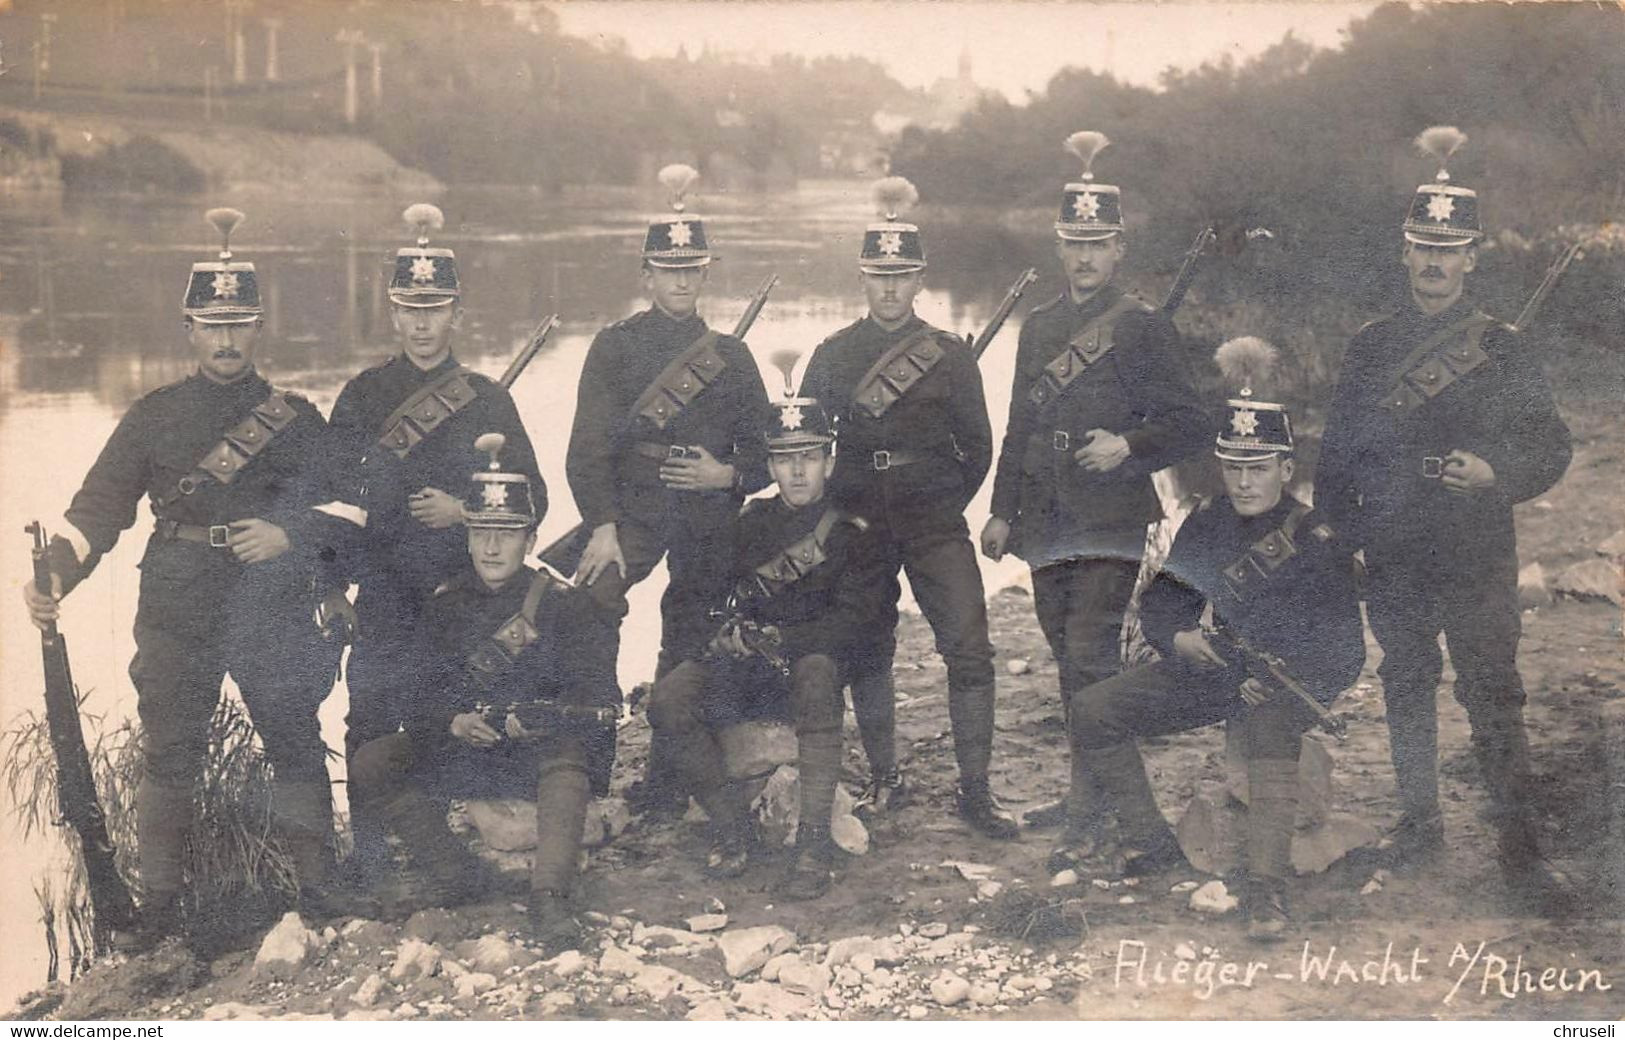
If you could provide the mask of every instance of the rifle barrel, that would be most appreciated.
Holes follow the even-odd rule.
[[[555,313],[545,318],[532,333],[525,346],[510,364],[498,381],[503,388],[511,388],[525,368],[539,351],[559,321],[559,315]]]

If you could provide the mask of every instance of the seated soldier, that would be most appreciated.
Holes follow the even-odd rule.
[[[800,809],[795,851],[778,893],[784,899],[815,899],[829,889],[832,854],[830,822],[841,754],[842,692],[852,664],[873,640],[872,631],[890,617],[890,606],[870,591],[888,579],[870,541],[866,522],[823,503],[825,483],[833,467],[830,423],[816,400],[784,399],[767,433],[770,469],[780,495],[749,502],[741,513],[729,617],[703,659],[685,661],[655,684],[649,716],[657,730],[671,734],[678,768],[711,818],[715,840],[706,864],[712,876],[737,877],[747,869],[753,831],[743,792],[730,782],[715,726],[737,716],[764,686],[772,698],[787,698],[798,738]]]
[[[522,562],[534,547],[538,522],[527,477],[499,471],[497,458],[506,439],[488,432],[475,443],[491,457],[490,469],[474,476],[473,491],[464,503],[471,566],[434,591],[418,626],[405,730],[367,742],[357,751],[354,790],[367,793],[369,809],[401,839],[429,882],[431,905],[453,905],[489,893],[493,877],[447,826],[443,797],[535,797],[537,805],[537,841],[529,907],[532,930],[545,945],[568,949],[580,936],[568,903],[592,781],[602,791],[611,757],[620,695],[613,676],[599,673],[602,656],[579,652],[591,630],[588,605],[572,587],[547,571],[534,571]]]
[[[1293,474],[1291,425],[1284,406],[1252,399],[1251,382],[1273,362],[1275,348],[1251,338],[1230,341],[1215,356],[1227,378],[1244,383],[1240,399],[1229,401],[1229,422],[1216,441],[1226,495],[1205,504],[1184,521],[1162,569],[1142,599],[1143,632],[1163,659],[1089,686],[1074,695],[1074,747],[1117,816],[1130,874],[1145,874],[1186,865],[1181,849],[1155,802],[1135,738],[1185,731],[1225,720],[1240,726],[1248,761],[1249,807],[1242,901],[1250,938],[1274,940],[1284,929],[1302,733],[1315,723],[1318,712],[1243,653],[1246,648],[1281,659],[1287,673],[1322,707],[1355,681],[1364,660],[1364,644],[1351,558],[1319,516],[1284,491]],[[1212,609],[1212,628],[1205,631],[1200,622],[1206,606]],[[1051,869],[1064,865],[1068,850],[1058,849]]]

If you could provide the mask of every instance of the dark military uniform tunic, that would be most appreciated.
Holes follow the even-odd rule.
[[[559,726],[525,742],[505,739],[493,748],[475,748],[451,736],[453,716],[488,706],[499,709],[489,724],[502,733],[505,705],[537,700],[587,707],[619,708],[620,690],[604,655],[577,652],[597,630],[592,609],[580,591],[555,589],[542,596],[534,623],[538,636],[507,665],[490,674],[469,669],[469,658],[521,610],[536,573],[526,566],[499,589],[491,590],[467,563],[466,550],[463,570],[433,594],[423,611],[408,663],[412,681],[406,692],[404,731],[374,739],[357,752],[356,785],[371,810],[395,797],[403,785],[460,798],[534,798],[538,804],[538,838],[534,888],[566,891],[576,870],[576,856],[589,794],[588,771],[608,764],[594,759],[598,743],[591,726]],[[443,832],[444,816],[433,822]]]
[[[876,594],[895,602],[900,590],[894,575],[906,566],[912,587],[933,629],[955,687],[991,687],[993,676],[982,585],[963,512],[988,472],[992,457],[991,435],[979,370],[963,342],[952,334],[933,329],[917,316],[889,332],[867,317],[832,335],[817,348],[806,369],[799,393],[822,402],[838,424],[839,444],[829,494],[833,503],[865,517],[873,525],[890,580],[876,587]],[[888,349],[922,330],[929,330],[946,354],[877,420],[854,401],[861,379]]]
[[[1142,616],[1146,636],[1163,660],[1127,670],[1072,695],[1072,755],[1109,797],[1128,846],[1144,850],[1170,846],[1174,839],[1153,797],[1135,739],[1193,729],[1228,719],[1238,726],[1246,754],[1250,797],[1247,831],[1247,868],[1251,874],[1280,879],[1290,875],[1290,850],[1302,733],[1315,721],[1313,712],[1288,692],[1267,682],[1271,697],[1258,706],[1248,705],[1238,691],[1249,674],[1234,650],[1218,639],[1214,648],[1231,662],[1224,667],[1198,667],[1175,654],[1174,635],[1198,627],[1207,606],[1218,629],[1283,659],[1289,672],[1324,705],[1357,679],[1365,652],[1350,552],[1320,516],[1286,496],[1273,510],[1256,517],[1241,517],[1224,497],[1191,514],[1181,525],[1165,565],[1143,597]]]
[[[1117,671],[1119,633],[1136,577],[1147,525],[1163,516],[1150,474],[1189,455],[1207,437],[1209,423],[1178,362],[1179,333],[1165,315],[1137,304],[1110,323],[1111,351],[1086,368],[1065,390],[1039,405],[1030,396],[1050,365],[1079,333],[1125,297],[1110,284],[1079,305],[1066,294],[1032,312],[1021,328],[1007,430],[1000,452],[990,512],[1011,524],[1011,549],[1034,566],[1034,606],[1059,666],[1062,691],[1074,691]],[[1092,428],[1117,433],[1129,443],[1130,458],[1108,473],[1091,473],[1073,458]]]
[[[468,373],[466,378],[475,395],[473,401],[442,421],[402,459],[378,443],[386,420],[412,393],[445,377],[459,364],[453,356],[426,372],[400,354],[355,376],[344,388],[334,406],[331,421],[339,447],[334,460],[335,495],[348,502],[359,497],[367,513],[366,529],[359,534],[359,548],[347,554],[340,567],[346,579],[359,583],[356,606],[360,631],[350,657],[348,679],[351,699],[346,746],[352,752],[368,739],[395,731],[402,721],[398,692],[409,677],[401,668],[409,656],[410,638],[425,600],[435,588],[468,566],[467,533],[461,524],[434,530],[410,517],[407,498],[427,486],[456,495],[488,459],[473,448],[478,435],[494,431],[506,435],[505,463],[530,479],[539,517],[546,512],[547,496],[531,444],[508,391],[482,374]]]
[[[1366,552],[1368,620],[1384,652],[1382,676],[1395,765],[1407,810],[1424,816],[1437,811],[1436,691],[1443,667],[1437,637],[1444,632],[1456,672],[1455,696],[1468,711],[1474,744],[1497,802],[1514,802],[1528,765],[1522,717],[1525,694],[1515,663],[1521,625],[1516,593],[1517,556],[1512,507],[1553,487],[1571,459],[1570,437],[1528,347],[1503,326],[1493,322],[1481,338],[1487,360],[1465,372],[1412,411],[1400,413],[1382,407],[1404,375],[1399,366],[1415,346],[1473,312],[1465,299],[1439,315],[1427,316],[1409,302],[1398,314],[1362,328],[1349,345],[1328,419],[1316,481],[1316,502]],[[1458,448],[1480,456],[1495,470],[1495,484],[1483,493],[1451,494],[1436,476],[1445,457]],[[1459,335],[1448,349],[1463,347]]]
[[[312,469],[328,447],[326,425],[318,410],[302,397],[283,395],[294,416],[228,484],[200,478],[189,495],[179,490],[184,477],[190,487],[199,462],[272,393],[268,382],[253,372],[233,383],[218,384],[198,373],[137,400],[119,424],[66,511],[66,519],[84,535],[92,550],[76,574],[63,574],[65,589],[82,580],[134,522],[140,498],[149,496],[158,522],[142,559],[135,636],[137,651],[130,668],[143,728],[145,775],[138,800],[143,886],[149,894],[170,895],[180,886],[181,841],[190,818],[191,790],[205,763],[210,722],[226,672],[233,676],[260,737],[299,826],[330,830],[326,765],[315,712],[330,690],[340,650],[321,641],[311,620],[316,596],[312,524],[322,482]],[[274,560],[242,565],[224,544],[228,522],[252,518],[267,520],[285,530],[292,548]],[[311,797],[295,799],[291,785],[301,785]]]
[[[724,364],[722,372],[662,428],[645,416],[633,416],[633,405],[668,365],[708,330],[698,315],[679,321],[653,307],[602,330],[591,345],[580,378],[577,405],[567,457],[567,474],[582,520],[582,547],[594,528],[613,521],[627,566],[625,578],[613,567],[591,586],[592,598],[617,619],[626,612],[625,591],[646,577],[665,554],[671,578],[662,600],[663,658],[669,663],[691,654],[710,637],[704,611],[724,593],[727,565],[733,554],[733,529],[742,497],[767,485],[763,436],[770,410],[760,374],[745,343],[728,335],[719,336],[716,349]],[[736,488],[716,491],[680,491],[667,488],[658,477],[663,454],[671,446],[702,447],[737,471]]]
[[[726,769],[711,729],[741,719],[770,699],[769,708],[788,709],[797,731],[802,792],[802,820],[815,823],[829,819],[839,765],[842,690],[854,667],[866,662],[876,625],[895,624],[894,608],[873,594],[873,587],[891,577],[865,522],[837,510],[825,501],[793,509],[778,498],[748,503],[739,522],[739,553],[732,571],[731,608],[760,625],[777,627],[791,671],[787,682],[758,655],[741,660],[689,659],[656,682],[650,713],[653,725],[676,736],[677,761],[703,805],[726,827],[740,807],[725,797]],[[758,569],[767,565],[801,575],[787,584],[761,582]],[[828,513],[838,516],[819,549],[807,543]]]

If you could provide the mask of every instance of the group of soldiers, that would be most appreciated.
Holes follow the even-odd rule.
[[[712,257],[702,221],[684,208],[694,170],[662,170],[673,208],[648,226],[640,276],[650,307],[599,332],[584,362],[566,462],[581,527],[530,567],[549,493],[507,388],[461,365],[451,347],[461,316],[455,256],[428,243],[443,218],[432,205],[408,209],[418,242],[399,251],[389,293],[399,353],[348,382],[328,417],[254,370],[261,315],[254,268],[230,255],[236,211],[210,211],[225,239],[219,260],[194,264],[182,311],[198,371],[134,404],[91,469],[50,546],[52,591],[25,590],[31,616],[43,626],[150,499],[157,523],[143,559],[133,664],[146,766],[137,799],[143,945],[178,929],[185,892],[183,847],[223,674],[234,676],[275,773],[275,821],[297,871],[302,909],[316,916],[362,911],[391,865],[386,833],[402,839],[439,905],[475,898],[502,884],[447,827],[446,798],[520,793],[537,801],[538,847],[529,886],[530,922],[543,943],[564,947],[578,937],[572,890],[588,802],[607,790],[622,697],[615,675],[627,591],[666,559],[649,767],[637,793],[649,812],[698,800],[711,820],[707,872],[739,877],[760,857],[744,787],[729,777],[718,729],[760,710],[789,718],[798,737],[799,829],[777,893],[812,899],[828,890],[836,858],[830,830],[848,688],[871,775],[856,803],[871,820],[895,815],[915,797],[898,768],[891,687],[900,573],[904,571],[946,665],[959,816],[987,838],[1016,840],[1020,827],[990,786],[996,692],[986,599],[965,510],[995,461],[980,372],[966,342],[915,315],[927,261],[908,181],[885,178],[857,260],[868,314],[817,345],[796,390],[772,402],[745,342],[709,329],[696,308]],[[1072,135],[1084,175],[1065,187],[1054,234],[1066,290],[1024,320],[982,552],[1031,564],[1036,618],[1055,655],[1070,749],[1070,789],[1051,814],[1063,830],[1048,864],[1142,875],[1189,866],[1148,785],[1137,740],[1228,720],[1246,746],[1250,792],[1242,906],[1255,939],[1284,930],[1301,739],[1363,666],[1362,598],[1376,638],[1402,814],[1389,842],[1396,865],[1426,862],[1443,844],[1437,779],[1436,703],[1445,634],[1499,836],[1498,858],[1512,895],[1541,911],[1557,908],[1564,890],[1538,850],[1518,671],[1513,505],[1550,489],[1569,462],[1569,438],[1538,368],[1510,330],[1474,307],[1463,286],[1477,259],[1477,196],[1441,168],[1463,137],[1436,127],[1420,139],[1442,164],[1437,179],[1419,187],[1401,232],[1409,292],[1394,315],[1368,324],[1352,341],[1328,417],[1311,506],[1294,496],[1294,441],[1288,409],[1268,398],[1275,348],[1251,337],[1227,342],[1215,357],[1234,393],[1217,423],[1193,389],[1175,325],[1115,284],[1126,246],[1120,189],[1092,175],[1103,134]],[[1191,512],[1139,602],[1140,626],[1160,661],[1121,671],[1119,643],[1150,525],[1163,517],[1151,474],[1196,453],[1211,443],[1226,492]],[[329,785],[316,718],[342,653],[337,629],[351,631],[347,735],[355,871],[336,870]]]

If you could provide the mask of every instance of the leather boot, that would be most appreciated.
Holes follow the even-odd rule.
[[[896,772],[897,762],[895,743],[895,683],[889,661],[885,666],[853,678],[850,685],[854,715],[872,776],[883,777]]]
[[[1013,814],[1006,810],[993,793],[985,776],[978,778],[966,778],[962,780],[956,794],[956,812],[975,828],[989,837],[999,840],[1013,840],[1019,836],[1019,825]]]
[[[293,862],[299,889],[299,910],[318,920],[346,917],[374,917],[379,911],[378,901],[365,892],[344,883],[338,878],[332,844],[333,828],[330,789],[326,783],[283,781],[277,783],[274,790],[276,826]]]
[[[1013,840],[1019,835],[1019,825],[1013,814],[1006,810],[993,794],[988,779],[994,730],[994,711],[995,691],[993,687],[955,687],[950,683],[949,697],[950,722],[960,780],[956,796],[956,809],[959,815],[985,835],[1000,840]]]
[[[894,767],[888,773],[873,775],[855,800],[854,814],[866,822],[879,820],[895,814],[913,802],[912,791],[900,770]]]
[[[429,890],[424,894],[427,905],[449,907],[475,901],[488,894],[490,886],[487,868],[448,827],[444,808],[418,788],[407,786],[379,807],[379,817],[386,827],[401,838],[414,862],[428,882]]]
[[[1088,763],[1118,819],[1121,841],[1129,858],[1123,871],[1129,876],[1144,876],[1171,870],[1190,870],[1189,866],[1172,830],[1158,808],[1137,745],[1130,740],[1121,743],[1088,749]]]
[[[191,789],[165,784],[150,777],[144,777],[138,786],[136,802],[139,872],[140,886],[146,897],[142,900],[144,917],[146,908],[179,907],[179,893],[183,890],[185,845],[194,811]]]
[[[779,898],[788,901],[805,901],[819,898],[828,892],[832,881],[833,846],[827,830],[803,825],[798,830],[795,846],[785,874],[775,889]]]
[[[555,890],[533,889],[527,911],[527,922],[532,936],[542,947],[545,954],[552,956],[567,950],[579,948],[584,933],[566,894]]]

